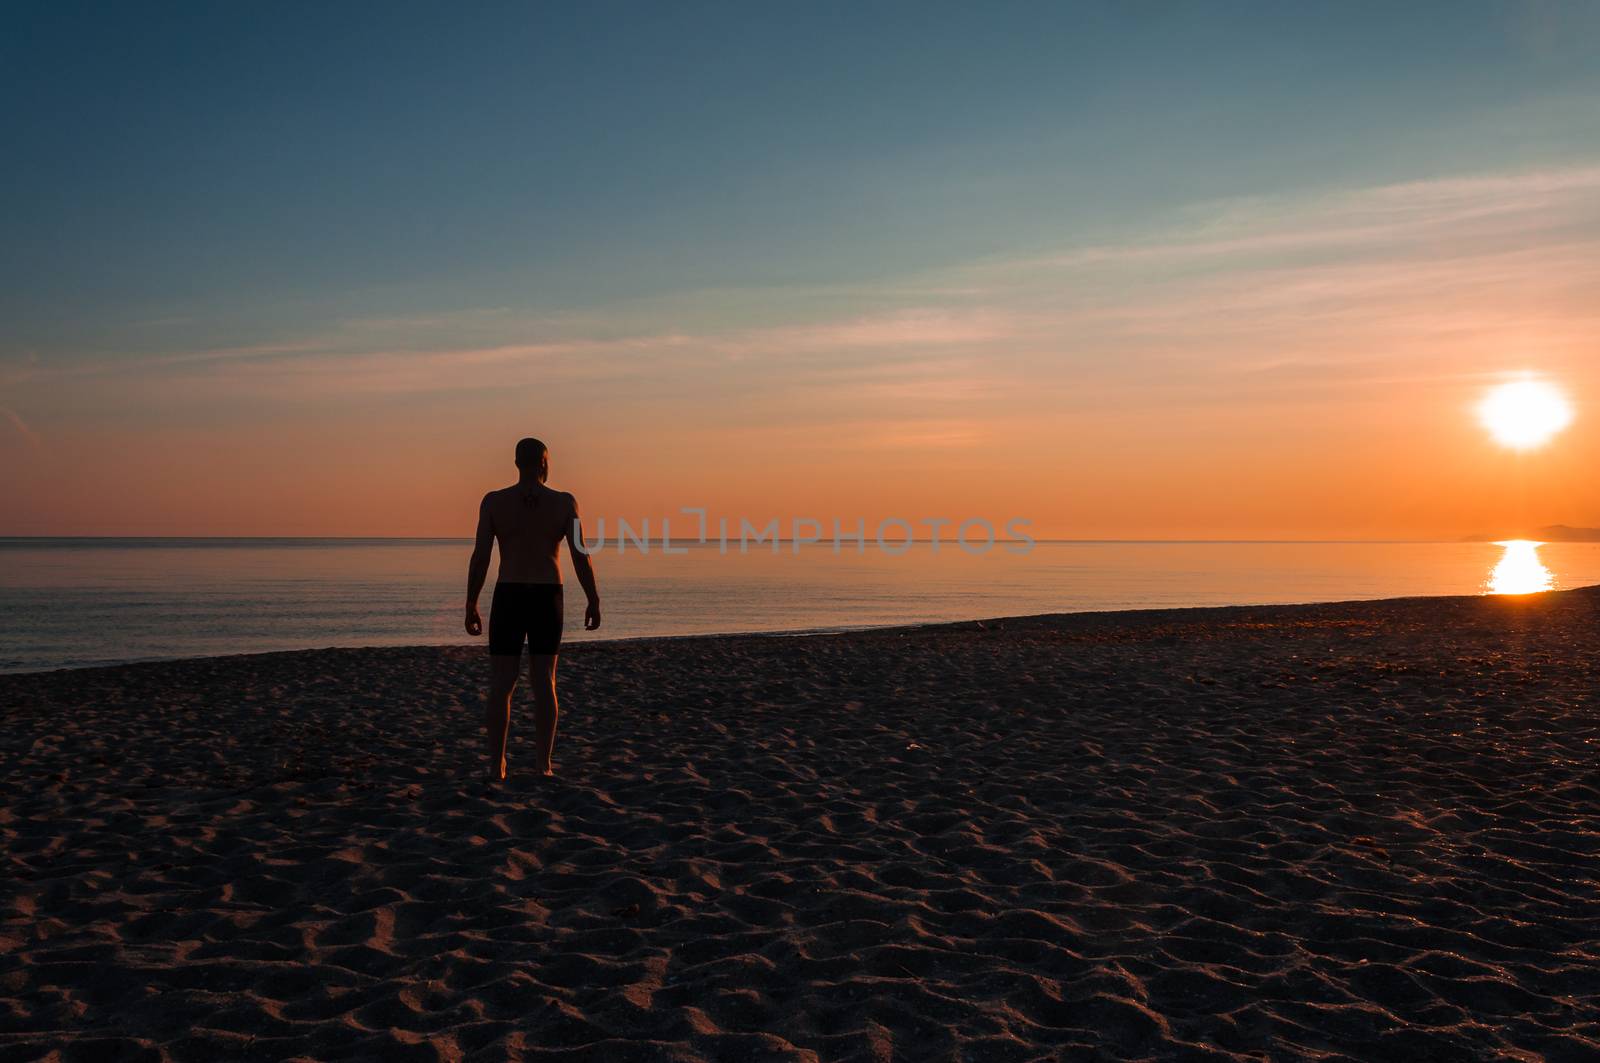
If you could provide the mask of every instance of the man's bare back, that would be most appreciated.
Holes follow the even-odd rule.
[[[533,583],[562,583],[558,552],[562,542],[570,535],[577,517],[576,502],[571,494],[553,489],[542,483],[520,483],[488,494],[483,499],[481,512],[489,520],[499,555],[498,580],[502,582]]]

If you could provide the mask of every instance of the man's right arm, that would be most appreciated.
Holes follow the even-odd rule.
[[[569,494],[571,516],[566,535],[569,551],[575,572],[587,598],[585,613],[585,630],[596,630],[601,624],[600,600],[592,560],[585,548],[579,508],[575,497]]]
[[[486,494],[481,503],[473,553],[469,563],[465,615],[465,628],[468,634],[475,637],[482,633],[482,621],[478,606],[478,599],[487,576],[493,545],[493,526],[490,508],[491,494]]]

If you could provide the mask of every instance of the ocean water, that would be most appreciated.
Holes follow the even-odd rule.
[[[595,556],[604,605],[604,626],[594,634],[581,631],[583,596],[567,568],[567,638],[571,640],[736,632],[812,631],[1066,611],[1304,602],[1572,587],[1600,582],[1600,544],[1501,545],[1482,543],[1242,543],[1040,542],[1024,554],[997,547],[979,556],[949,545],[916,544],[902,555],[823,544],[794,547],[722,553],[714,542],[671,555],[608,546]],[[453,540],[329,539],[0,539],[0,671],[22,671],[156,659],[337,646],[470,643],[461,626],[469,542]],[[487,619],[491,591],[480,604]]]

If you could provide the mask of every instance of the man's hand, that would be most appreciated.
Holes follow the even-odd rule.
[[[466,606],[465,615],[465,630],[471,636],[476,637],[482,634],[483,628],[483,622],[476,603],[471,603]]]
[[[599,628],[601,624],[601,611],[598,599],[590,599],[586,605],[584,622],[585,630],[593,631]]]

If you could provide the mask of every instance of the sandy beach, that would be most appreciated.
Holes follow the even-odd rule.
[[[725,637],[573,646],[562,658],[563,717],[555,781],[532,779],[526,714],[513,722],[511,784],[495,793],[479,784],[481,647],[296,652],[1,677],[4,876],[0,891],[0,1059],[1042,1060],[1063,1058],[1592,1059],[1600,1055],[1600,590],[1521,599],[1451,598],[1336,605],[1057,616],[805,638]]]

